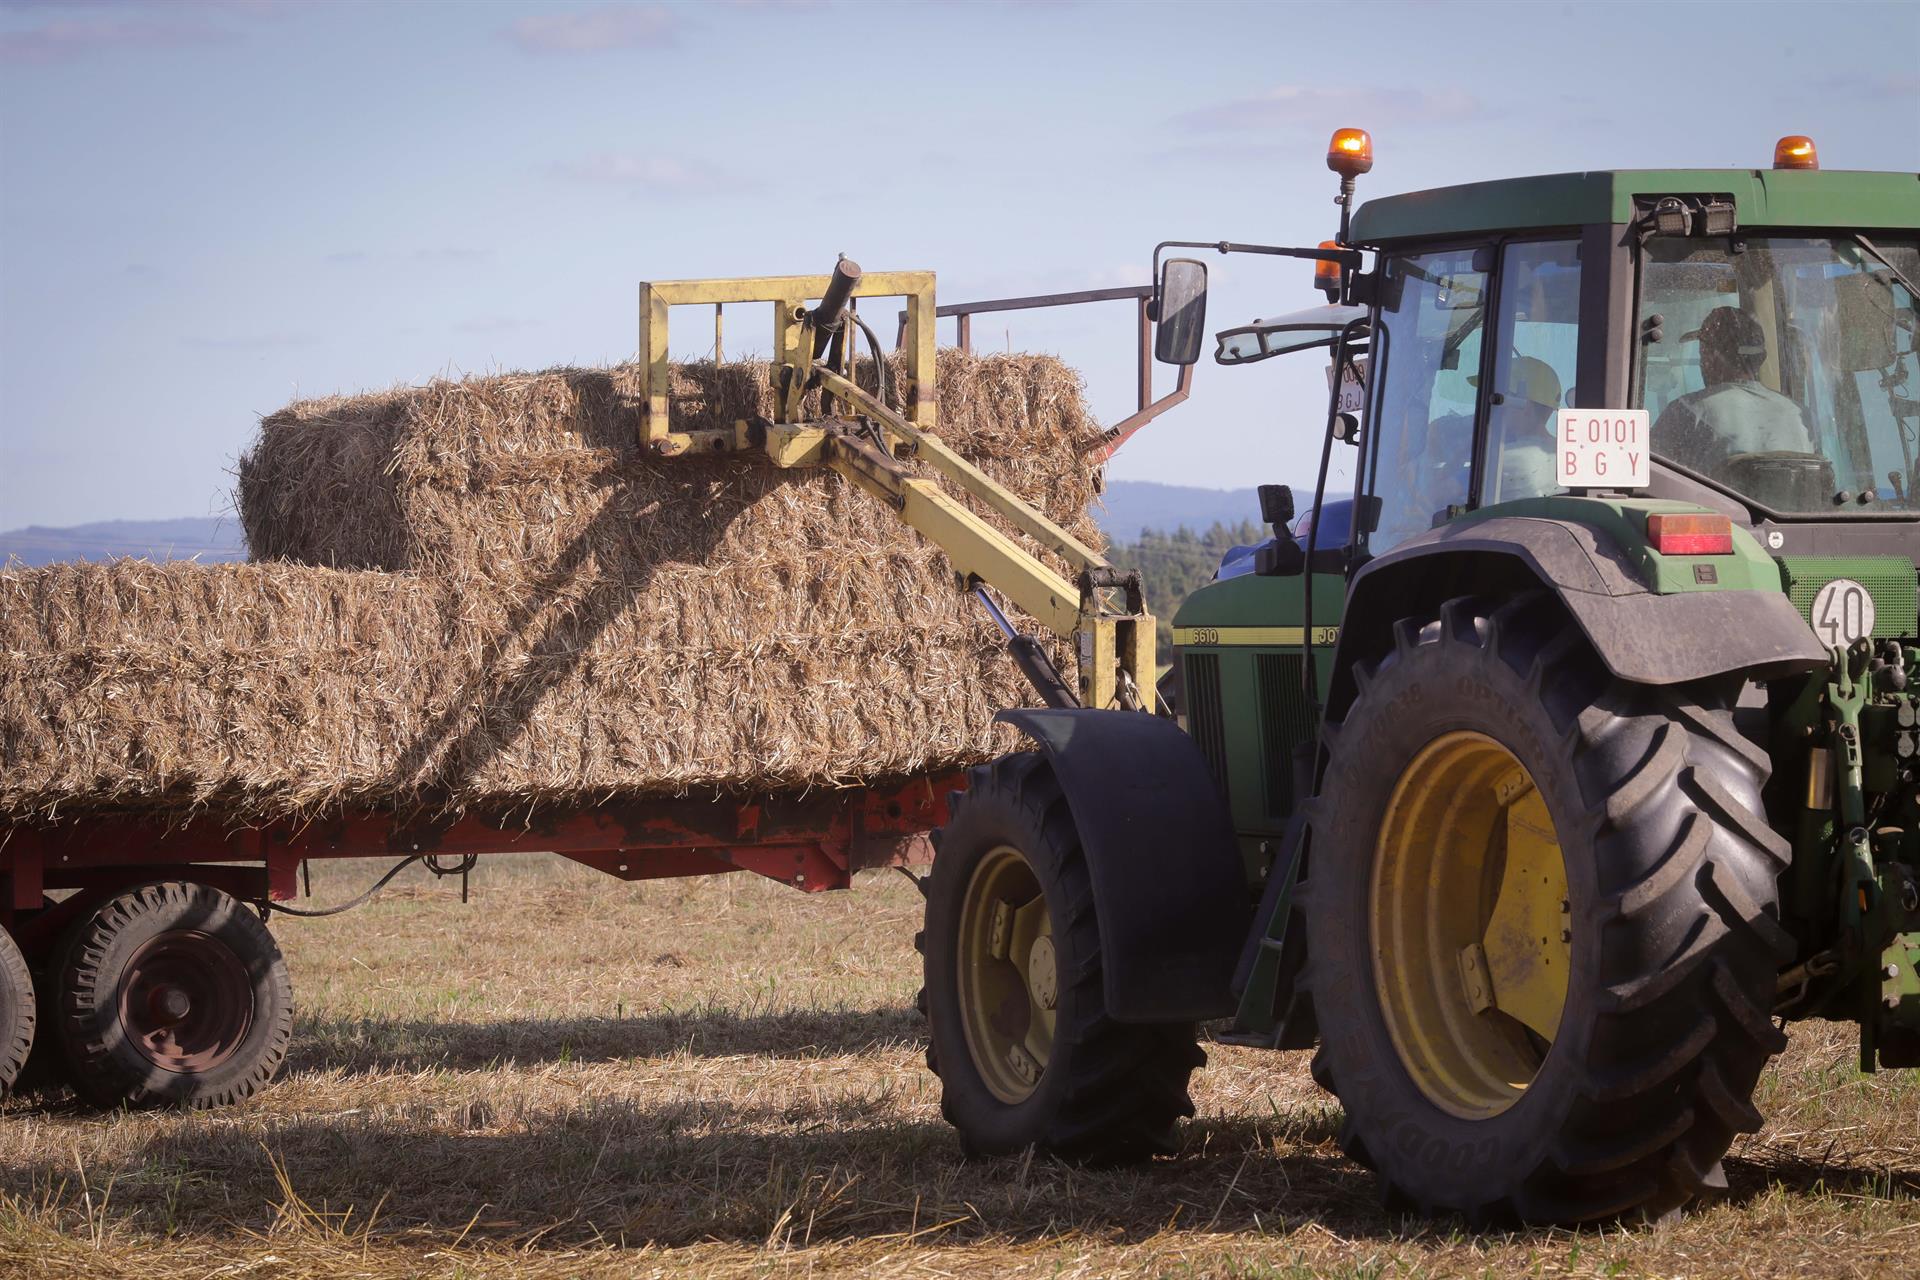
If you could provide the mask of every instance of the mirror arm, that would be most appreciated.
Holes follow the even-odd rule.
[[[1340,263],[1349,277],[1360,271],[1363,265],[1363,256],[1360,250],[1351,248],[1335,249],[1306,248],[1252,244],[1227,241],[1191,241],[1169,240],[1156,244],[1152,259],[1152,274],[1155,290],[1151,305],[1150,318],[1158,320],[1160,264],[1163,251],[1170,248],[1211,249],[1223,255],[1233,253],[1268,255]]]
[[[1104,431],[1091,442],[1081,447],[1082,454],[1092,454],[1099,462],[1106,462],[1133,435],[1163,413],[1188,399],[1195,365],[1180,366],[1177,388]]]

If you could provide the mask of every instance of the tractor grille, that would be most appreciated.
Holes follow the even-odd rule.
[[[1915,617],[1920,606],[1920,580],[1911,561],[1896,557],[1783,557],[1780,561],[1789,596],[1796,609],[1812,624],[1812,609],[1817,593],[1825,584],[1839,578],[1850,578],[1861,583],[1872,597],[1875,615],[1874,638],[1910,638],[1920,634],[1920,618]]]
[[[1227,787],[1226,748],[1222,710],[1218,654],[1190,654],[1185,655],[1185,686],[1188,731],[1201,750],[1223,794]]]
[[[1312,711],[1302,687],[1303,663],[1299,653],[1261,654],[1256,657],[1256,667],[1267,816],[1283,819],[1292,813],[1295,802],[1292,760],[1294,746],[1306,740],[1312,733]]]

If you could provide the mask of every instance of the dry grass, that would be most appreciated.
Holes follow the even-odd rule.
[[[1456,1224],[1403,1221],[1377,1209],[1370,1178],[1337,1153],[1334,1108],[1308,1081],[1305,1056],[1211,1046],[1182,1154],[1143,1170],[1090,1173],[1039,1159],[966,1164],[942,1121],[915,1015],[917,895],[897,876],[865,875],[854,893],[808,897],[744,876],[628,887],[546,859],[506,859],[482,866],[467,908],[451,885],[414,882],[359,912],[326,921],[279,921],[303,1014],[286,1078],[246,1106],[213,1114],[90,1115],[58,1102],[15,1101],[0,1112],[0,1275],[45,1276],[777,1276],[837,1273],[879,1276],[1913,1275],[1920,1258],[1920,1085],[1907,1075],[1857,1076],[1844,1028],[1802,1027],[1763,1087],[1769,1127],[1727,1160],[1733,1195],[1662,1228],[1470,1234]],[[367,866],[317,867],[319,897],[335,899],[370,876]]]
[[[770,791],[896,778],[985,760],[1012,745],[992,714],[1031,696],[978,605],[958,591],[946,559],[881,504],[825,470],[780,471],[761,458],[657,460],[640,454],[631,368],[507,375],[354,398],[304,402],[269,418],[241,471],[241,506],[256,559],[289,561],[247,566],[122,563],[0,570],[0,820],[38,820],[96,810],[206,812],[222,822],[249,822],[370,805],[403,809],[515,808],[714,789]],[[1052,357],[940,354],[942,437],[1084,538],[1098,539],[1087,510],[1097,479],[1081,448],[1097,436],[1073,372]],[[690,426],[764,411],[765,365],[680,366],[678,406]]]

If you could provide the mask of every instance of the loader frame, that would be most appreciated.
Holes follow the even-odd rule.
[[[642,282],[639,293],[642,370],[640,444],[662,458],[730,452],[762,452],[779,468],[828,466],[888,506],[948,556],[960,590],[996,589],[1050,632],[1078,643],[1077,703],[1084,707],[1153,710],[1155,667],[1154,619],[1146,612],[1138,579],[1118,573],[1109,561],[949,447],[933,431],[938,415],[935,369],[935,275],[924,271],[858,273],[846,299],[902,296],[907,303],[900,331],[902,403],[896,408],[855,381],[852,342],[837,345],[840,359],[818,358],[823,313],[807,302],[827,297],[835,281],[831,275]],[[675,305],[713,305],[718,352],[726,304],[771,303],[776,407],[773,418],[737,419],[731,426],[682,432],[673,426],[670,396],[669,313]],[[805,398],[813,387],[823,390],[852,414],[809,418]],[[1006,300],[995,309],[1104,300],[1100,298],[1044,297]],[[1148,405],[1116,428],[1135,429],[1167,405]],[[1108,453],[1123,437],[1108,431],[1100,443]],[[1190,373],[1166,403],[1183,400]],[[1021,544],[1022,535],[1040,548],[1038,553]]]

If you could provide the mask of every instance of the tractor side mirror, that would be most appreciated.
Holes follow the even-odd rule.
[[[1263,522],[1278,527],[1289,525],[1295,516],[1295,498],[1289,485],[1262,484],[1256,488]]]
[[[1198,362],[1205,339],[1205,322],[1207,271],[1204,263],[1192,258],[1172,258],[1164,261],[1156,288],[1156,328],[1155,357],[1160,362],[1180,366],[1189,366]]]

